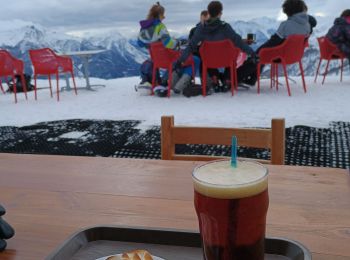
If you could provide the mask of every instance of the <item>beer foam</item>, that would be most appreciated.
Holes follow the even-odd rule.
[[[195,169],[193,175],[194,186],[195,190],[203,195],[214,198],[231,199],[235,199],[253,196],[262,192],[267,188],[267,169],[263,166],[257,163],[245,161],[237,161],[237,168],[233,168],[229,162],[231,161],[223,160],[221,161],[210,162]]]

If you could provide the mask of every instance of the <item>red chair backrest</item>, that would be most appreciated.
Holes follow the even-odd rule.
[[[227,67],[231,66],[236,63],[238,55],[239,55],[240,51],[230,40],[224,40],[220,41],[204,41],[200,48],[200,53],[202,61],[208,68],[214,68]]]
[[[0,74],[3,75],[12,75],[13,73],[14,68],[12,60],[8,52],[4,50],[0,50]]]
[[[50,49],[48,48],[42,48],[44,49],[29,50],[29,54],[36,73],[53,73],[57,72],[58,64],[55,53]]]
[[[307,40],[308,39],[304,36],[306,35],[291,35],[286,39],[284,47],[285,55],[285,61],[288,63],[293,63],[297,62],[301,60],[304,54],[305,45]]]
[[[180,54],[180,53],[171,49],[165,47],[162,42],[157,42],[150,44],[150,50],[149,48],[151,58],[154,64],[154,66],[162,68],[168,68],[170,64],[177,60]]]
[[[340,57],[344,57],[344,56],[337,47],[336,45],[329,41],[330,40],[326,37],[325,36],[317,38],[320,50],[320,55],[322,59],[331,59],[333,55]]]
[[[271,63],[276,60],[280,59],[285,61],[287,65],[288,64],[292,64],[297,62],[301,60],[303,56],[305,47],[306,47],[306,43],[307,39],[305,35],[291,35],[280,45],[275,47],[269,48],[264,48],[260,50],[259,54],[261,63]]]
[[[4,50],[0,50],[0,75],[10,75],[23,72],[23,63],[20,61],[15,59],[8,51]]]

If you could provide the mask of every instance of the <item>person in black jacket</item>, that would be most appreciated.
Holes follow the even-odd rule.
[[[211,1],[208,6],[208,12],[211,18],[203,24],[198,25],[186,49],[182,51],[180,58],[174,63],[174,68],[175,70],[181,67],[181,64],[186,61],[190,54],[198,50],[199,44],[204,41],[218,41],[228,39],[232,41],[236,47],[240,48],[244,52],[248,54],[248,56],[252,58],[255,57],[255,53],[252,48],[248,45],[242,40],[241,36],[236,33],[229,24],[221,20],[222,13],[223,9],[223,4],[219,1]]]
[[[241,36],[236,33],[229,24],[221,20],[221,18],[223,7],[220,1],[211,1],[208,6],[208,11],[211,18],[203,24],[198,26],[188,46],[182,53],[177,63],[180,64],[186,60],[190,54],[197,49],[198,44],[204,41],[218,41],[222,40],[229,39],[233,42],[235,46],[239,48],[244,52],[245,52],[249,55],[255,56],[253,49],[249,46],[242,40]]]
[[[188,36],[189,41],[191,40],[194,34],[196,29],[201,25],[202,25],[210,18],[209,15],[208,11],[207,10],[203,10],[200,15],[200,22],[194,27],[190,30],[189,37]]]

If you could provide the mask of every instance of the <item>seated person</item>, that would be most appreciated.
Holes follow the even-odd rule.
[[[194,27],[190,30],[189,37],[188,37],[190,42],[190,40],[191,40],[195,32],[196,28],[200,26],[200,25],[204,25],[205,22],[210,18],[209,14],[207,10],[203,10],[200,14],[200,22]]]
[[[173,49],[178,49],[179,42],[171,37],[166,27],[163,22],[165,18],[165,9],[158,1],[157,4],[153,5],[150,9],[146,20],[140,21],[141,28],[138,37],[138,42],[139,46],[149,48],[149,44],[159,41],[161,41],[166,48]],[[151,89],[153,62],[147,59],[141,66],[140,73],[141,71],[141,83],[135,89],[147,87]],[[168,85],[167,81],[168,77],[167,73],[164,74],[162,80],[157,72],[157,82],[162,85]],[[157,88],[157,94],[164,97],[167,93],[167,88],[166,87],[162,88]],[[187,74],[191,80],[192,70],[186,69]]]
[[[270,39],[260,46],[256,52],[259,53],[260,50],[264,48],[269,48],[281,45],[285,40],[289,36],[295,34],[304,34],[306,38],[310,35],[312,26],[316,26],[316,22],[315,18],[307,14],[307,6],[303,0],[285,0],[282,6],[283,12],[287,15],[288,19],[281,23],[276,33],[272,35]],[[238,77],[238,81],[250,85],[255,85],[257,78],[257,64],[247,61],[237,70]]]
[[[348,58],[350,62],[350,9],[348,9],[343,11],[340,17],[335,19],[334,24],[329,30],[326,36],[329,40],[337,46],[340,51],[342,51]]]
[[[171,37],[163,21],[165,18],[165,8],[158,2],[152,6],[149,11],[146,20],[139,21],[141,28],[138,37],[138,45],[141,47],[149,48],[150,44],[158,41],[162,41],[163,45],[167,48],[174,49],[177,47],[177,41]],[[135,86],[135,90],[142,89],[151,89],[152,75],[153,64],[151,60],[148,59],[142,63],[140,70],[141,77],[141,81],[139,85]],[[157,74],[157,80],[160,84],[162,80],[160,77],[158,72]],[[167,75],[165,75],[164,81],[166,82]]]
[[[173,90],[175,93],[179,93],[185,89],[186,87],[190,86],[192,77],[192,68],[188,67],[187,68],[179,70],[174,71],[173,75],[172,86]],[[209,19],[209,15],[207,10],[203,10],[200,15],[200,21],[196,26],[191,29],[189,34],[188,41],[189,42],[192,38],[197,27],[202,24]],[[195,64],[195,70],[201,70],[201,65],[199,56],[199,51],[197,48],[197,50],[193,52],[193,56]]]
[[[208,69],[208,73],[209,77],[208,80],[213,87],[215,92],[224,92],[229,90],[229,88],[223,84],[225,84],[225,77],[224,73],[219,73],[221,72],[217,69]],[[200,22],[194,27],[190,30],[189,37],[189,41],[191,40],[193,36],[195,31],[200,25],[204,25],[204,23],[208,21],[210,17],[208,12],[207,10],[203,10],[200,15]],[[200,45],[199,45],[196,51],[193,52],[193,55],[200,57],[199,49]],[[200,79],[202,79],[202,65],[200,61],[199,65]],[[221,80],[221,85],[219,84],[219,80]]]
[[[178,68],[189,56],[191,54],[198,51],[198,47],[201,42],[206,41],[218,41],[228,39],[232,41],[234,45],[242,50],[242,51],[247,53],[248,55],[255,56],[254,50],[244,42],[243,42],[241,37],[235,32],[229,24],[221,20],[223,8],[221,1],[211,1],[208,6],[208,12],[211,18],[202,24],[199,24],[195,30],[194,34],[189,43],[187,47],[182,53],[179,59],[174,65],[174,69]]]
[[[164,23],[162,22],[165,18],[165,8],[158,3],[153,5],[150,9],[146,20],[139,21],[141,28],[138,37],[138,44],[142,47],[148,48],[151,43],[159,41],[162,41],[166,48],[175,49],[177,44],[176,40],[170,37],[169,33]]]

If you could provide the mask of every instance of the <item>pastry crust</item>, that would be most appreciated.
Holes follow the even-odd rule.
[[[106,259],[107,260],[153,260],[153,258],[148,251],[144,250],[136,250],[132,251],[123,253],[121,256],[112,256]]]

